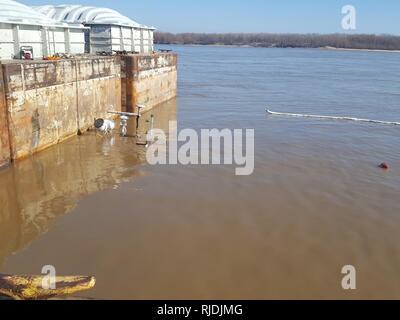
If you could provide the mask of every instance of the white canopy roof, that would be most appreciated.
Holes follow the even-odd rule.
[[[101,8],[78,5],[46,5],[42,6],[31,7],[38,12],[45,15],[50,18],[60,22],[73,23],[79,23],[87,25],[95,24],[108,25],[128,26],[129,27],[147,29],[154,29],[154,28],[145,26],[138,23],[112,9],[106,8]]]
[[[12,0],[0,0],[0,23],[18,24],[53,27],[64,27],[79,28],[83,28],[83,25],[80,24],[76,25],[69,25],[66,23],[57,21],[40,13],[25,5]]]

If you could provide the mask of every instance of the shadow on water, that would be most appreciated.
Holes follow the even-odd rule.
[[[73,210],[79,199],[104,190],[115,188],[120,184],[131,180],[135,177],[143,175],[140,165],[145,162],[145,147],[136,146],[134,138],[120,138],[117,132],[109,136],[101,136],[93,132],[88,132],[82,136],[76,137],[20,162],[15,163],[9,167],[0,171],[0,269],[8,256],[27,248],[34,241],[49,231],[61,217]],[[149,121],[154,114],[156,127],[167,130],[169,119],[176,119],[176,101],[173,100],[143,115],[139,127],[139,131],[146,132]]]

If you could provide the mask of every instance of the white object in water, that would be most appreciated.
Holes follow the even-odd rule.
[[[126,136],[128,131],[127,130],[127,126],[129,118],[129,116],[123,115],[120,118],[120,127],[121,131],[120,133],[122,137],[124,137]]]
[[[345,117],[332,116],[312,115],[302,114],[286,113],[274,112],[267,109],[266,108],[266,112],[271,115],[282,116],[299,117],[312,118],[328,120],[340,120],[353,121],[364,122],[381,124],[394,125],[400,125],[400,122],[395,122],[385,121],[366,119],[359,118]]]
[[[96,129],[104,133],[109,133],[115,129],[115,122],[111,120],[103,119],[98,119],[95,121],[95,125]]]

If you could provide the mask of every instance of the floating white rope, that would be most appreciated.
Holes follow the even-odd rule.
[[[381,121],[379,120],[364,119],[348,117],[327,116],[317,115],[298,114],[290,113],[284,113],[274,112],[267,109],[266,112],[271,115],[281,116],[298,117],[313,118],[317,119],[332,120],[340,120],[353,121],[364,122],[380,124],[391,125],[400,125],[400,122]]]

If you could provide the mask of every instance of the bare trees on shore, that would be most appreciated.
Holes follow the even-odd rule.
[[[177,34],[158,32],[155,35],[155,44],[180,44],[203,45],[233,45],[242,46],[265,47],[292,48],[315,48],[328,47],[352,49],[389,50],[400,50],[400,36],[386,35],[380,35],[358,34],[351,35],[339,34],[279,34],[257,33],[248,34],[242,33],[216,34],[188,33]]]

